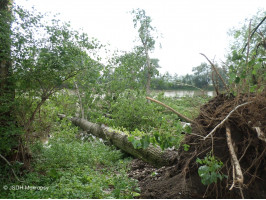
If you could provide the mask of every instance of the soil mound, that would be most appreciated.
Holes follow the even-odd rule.
[[[192,126],[193,132],[185,137],[183,144],[190,145],[189,151],[185,151],[180,147],[178,162],[174,165],[157,169],[139,160],[134,160],[130,176],[139,180],[140,186],[142,192],[140,198],[233,198],[266,198],[266,98],[265,92],[258,95],[239,95],[237,96],[221,94],[214,98],[205,105],[201,107],[201,111],[199,115],[195,120],[196,124]],[[214,155],[216,159],[223,162],[223,166],[219,172],[227,176],[222,181],[218,180],[217,183],[212,183],[208,187],[203,185],[198,174],[198,169],[200,165],[196,162],[197,158],[203,159],[208,154]],[[238,170],[236,161],[240,165]],[[214,129],[213,133],[209,134]],[[233,154],[235,154],[235,160]]]

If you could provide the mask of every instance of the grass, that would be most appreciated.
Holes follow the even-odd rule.
[[[83,141],[74,137],[79,130],[64,121],[54,133],[47,146],[44,146],[38,142],[33,145],[32,149],[34,157],[31,170],[21,177],[24,181],[23,183],[18,182],[11,179],[4,179],[0,185],[0,198],[14,198],[18,199],[23,198],[27,199],[30,198],[51,198],[55,199],[60,198],[86,199],[97,198],[132,198],[138,194],[137,182],[127,177],[128,166],[130,158],[123,158],[123,153],[111,146],[106,146],[101,140],[89,137],[87,141]]]

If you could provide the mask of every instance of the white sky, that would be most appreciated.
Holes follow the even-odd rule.
[[[228,40],[227,31],[234,26],[238,26],[245,18],[249,18],[257,12],[259,8],[266,8],[266,0],[157,0],[58,0],[13,0],[18,4],[29,8],[33,6],[40,12],[45,12],[60,13],[59,18],[65,21],[70,21],[74,28],[82,28],[91,37],[95,37],[103,43],[110,43],[110,49],[126,50],[129,51],[137,44],[134,42],[138,35],[137,30],[133,28],[132,16],[128,13],[134,8],[146,9],[146,14],[152,18],[152,25],[156,27],[158,31],[164,37],[157,40],[162,46],[161,50],[158,45],[156,49],[151,55],[152,58],[158,58],[162,73],[168,71],[172,74],[184,75],[192,72],[192,68],[197,66],[206,61],[199,53],[203,53],[211,59],[215,58],[216,62],[224,59],[225,49],[228,45]]]

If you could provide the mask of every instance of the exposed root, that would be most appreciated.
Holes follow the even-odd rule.
[[[226,133],[227,143],[232,160],[233,169],[235,176],[233,180],[233,185],[237,185],[241,188],[243,185],[244,179],[242,171],[234,149],[232,140],[230,128],[227,125],[226,128]],[[232,188],[231,186],[230,191]]]
[[[207,136],[205,136],[204,140],[214,133],[219,127],[223,125],[226,121],[232,114],[234,112],[239,108],[251,103],[253,102],[247,102],[245,103],[244,103],[240,105],[239,105],[232,110],[222,121],[222,122],[217,125]]]
[[[260,127],[254,127],[254,128],[256,131],[259,139],[265,142],[266,142],[266,136],[263,132]]]
[[[194,134],[188,135],[182,143],[191,145],[188,153],[180,149],[180,157],[179,166],[183,172],[188,174],[197,173],[198,168],[195,164],[196,158],[203,159],[210,150],[216,158],[224,163],[224,167],[220,171],[229,178],[215,184],[211,184],[206,191],[205,197],[217,198],[217,194],[221,198],[238,198],[251,197],[255,192],[259,188],[265,192],[266,185],[265,181],[266,149],[265,137],[266,127],[266,93],[263,93],[254,95],[250,94],[237,96],[221,94],[209,101],[206,105],[202,106],[199,116],[194,120],[196,123],[192,125]]]

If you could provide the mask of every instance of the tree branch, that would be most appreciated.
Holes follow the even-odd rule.
[[[146,97],[146,99],[150,100],[163,106],[167,108],[176,114],[185,121],[190,123],[194,123],[194,124],[196,123],[192,120],[181,114],[172,108],[159,101],[149,97]]]
[[[12,167],[12,166],[8,160],[3,156],[0,154],[0,157],[10,166],[13,173],[16,179],[20,182],[24,182],[25,181],[21,181],[17,176],[15,172]]]
[[[204,56],[211,65],[213,69],[219,77],[221,80],[223,84],[227,91],[229,91],[229,90],[225,82],[218,71],[215,66],[207,57],[207,56],[202,53],[199,53],[203,56]]]
[[[260,26],[266,19],[266,15],[262,20],[253,30],[250,36],[250,40],[252,38],[254,34]],[[242,54],[244,52],[249,42],[247,42],[244,47],[242,51]]]

